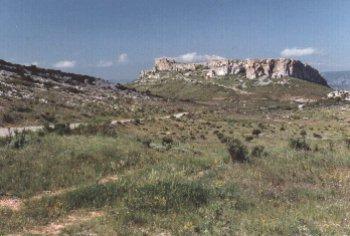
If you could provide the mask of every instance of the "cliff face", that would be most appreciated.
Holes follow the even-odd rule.
[[[148,77],[155,78],[158,72],[167,71],[173,71],[190,73],[199,69],[200,68],[202,69],[207,79],[212,79],[219,76],[232,75],[239,75],[248,79],[267,78],[274,78],[293,77],[308,81],[317,83],[328,86],[326,81],[317,70],[308,65],[301,62],[302,61],[280,58],[282,59],[259,59],[237,60],[229,60],[225,59],[221,60],[214,60],[204,63],[181,63],[177,62],[173,59],[165,58],[159,58],[161,59],[156,59],[154,68],[151,70],[142,72],[140,80],[144,80]]]

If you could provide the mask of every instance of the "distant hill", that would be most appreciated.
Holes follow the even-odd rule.
[[[90,76],[63,72],[58,70],[46,69],[33,66],[26,66],[12,63],[0,60],[0,126],[27,122],[31,123],[36,122],[69,122],[102,116],[128,116],[132,111],[138,105],[143,107],[142,103],[150,97],[148,96],[127,88],[119,84],[114,84],[104,80]]]
[[[203,104],[219,106],[227,106],[252,110],[269,108],[284,107],[288,108],[295,107],[301,103],[307,103],[317,101],[326,97],[331,90],[326,81],[319,73],[316,69],[299,61],[288,59],[268,59],[246,60],[214,60],[203,63],[183,63],[167,58],[156,59],[154,67],[150,70],[142,71],[139,79],[128,85],[136,90],[171,99],[180,100],[186,100]]]
[[[331,72],[324,72],[322,73],[325,78],[330,86],[335,89],[350,90],[350,71],[335,71]]]

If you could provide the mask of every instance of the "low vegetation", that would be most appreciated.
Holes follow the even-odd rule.
[[[225,108],[217,108],[213,113],[207,106],[204,110],[198,104],[189,115],[179,118],[161,119],[151,118],[125,124],[112,125],[106,120],[96,121],[72,130],[65,124],[58,124],[39,133],[23,132],[0,140],[0,234],[37,232],[44,227],[50,227],[51,222],[64,222],[77,212],[81,217],[79,223],[64,225],[61,234],[162,234],[257,235],[347,235],[350,231],[348,216],[350,205],[348,198],[350,162],[349,155],[349,125],[350,107],[311,108],[300,111],[279,110],[269,113],[269,118],[263,113],[247,114],[235,113]],[[13,199],[21,203],[17,210],[3,203],[1,199]],[[100,212],[95,218],[89,218],[90,212]]]

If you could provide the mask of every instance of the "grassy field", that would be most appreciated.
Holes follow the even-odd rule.
[[[350,185],[350,105],[336,106],[307,108],[303,110],[277,110],[266,113],[259,112],[252,114],[236,113],[228,109],[214,108],[192,108],[191,113],[179,119],[148,119],[124,125],[111,126],[100,122],[72,131],[60,130],[19,135],[1,140],[0,151],[0,220],[0,234],[16,233],[41,234],[81,234],[116,235],[144,234],[253,235],[350,235],[349,213],[350,209],[349,193]],[[6,204],[4,199],[13,204]]]

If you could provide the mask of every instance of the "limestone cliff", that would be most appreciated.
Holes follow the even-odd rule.
[[[144,82],[150,79],[156,79],[160,77],[159,72],[171,71],[190,74],[200,69],[201,69],[207,79],[214,79],[217,77],[229,75],[239,75],[248,79],[267,78],[273,78],[293,77],[312,82],[328,86],[326,81],[317,70],[312,67],[297,60],[281,58],[279,59],[258,59],[236,60],[223,59],[217,60],[213,60],[203,63],[181,63],[169,58],[161,58],[156,59],[154,68],[151,70],[142,72],[139,81]]]

